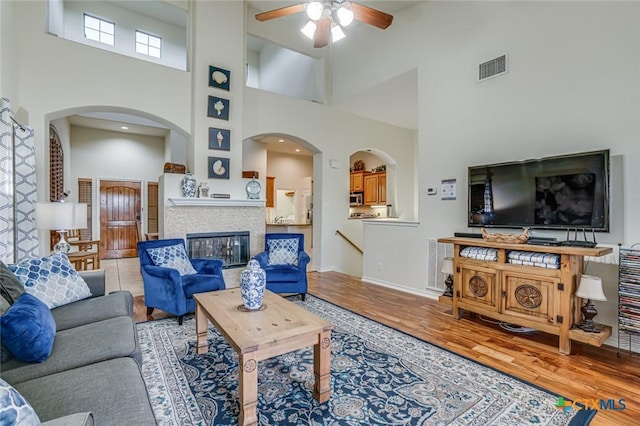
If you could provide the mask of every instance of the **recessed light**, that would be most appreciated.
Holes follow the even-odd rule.
[[[300,150],[301,149],[297,148],[296,147],[295,152],[300,152]]]
[[[123,130],[127,130],[130,129],[126,126],[121,126],[120,128]]]
[[[278,139],[278,142],[283,143],[284,141],[284,139]]]

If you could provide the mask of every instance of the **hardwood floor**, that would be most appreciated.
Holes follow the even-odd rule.
[[[309,276],[309,292],[320,298],[454,352],[553,392],[575,400],[614,400],[619,408],[618,399],[624,399],[625,410],[600,410],[590,425],[640,425],[640,355],[629,356],[626,352],[618,356],[614,347],[595,347],[573,341],[573,354],[568,356],[558,353],[558,337],[544,333],[534,332],[524,334],[505,331],[497,325],[486,322],[469,313],[459,320],[454,320],[450,314],[451,308],[430,299],[379,286],[363,283],[357,278],[333,272],[323,273],[311,272]],[[137,321],[146,321],[146,310],[142,297],[136,297],[135,316]],[[156,310],[152,317],[159,318],[167,315]]]

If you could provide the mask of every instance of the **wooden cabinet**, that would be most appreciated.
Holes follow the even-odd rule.
[[[364,176],[364,192],[363,203],[366,205],[379,205],[386,204],[386,172],[380,172],[378,173],[372,173]]]
[[[265,206],[268,207],[274,207],[275,205],[275,177],[271,177],[267,176],[266,179],[266,201]]]
[[[462,308],[497,320],[532,328],[559,336],[559,352],[569,354],[571,350],[571,339],[591,344],[592,341],[602,341],[610,336],[611,328],[605,328],[598,339],[588,339],[581,330],[572,329],[575,324],[581,321],[581,300],[574,295],[583,267],[583,256],[601,256],[612,252],[612,248],[602,247],[589,248],[569,247],[554,247],[519,244],[492,243],[482,239],[453,237],[438,239],[442,243],[450,243],[454,245],[454,288],[452,300],[453,316],[458,319]],[[560,269],[553,269],[512,264],[508,262],[508,253],[513,250],[531,252],[557,254],[560,258]],[[476,247],[493,248],[497,250],[497,260],[493,261],[470,259],[459,254],[466,247]]]
[[[363,171],[359,171],[357,172],[351,172],[350,175],[350,192],[363,192],[364,188],[364,180],[365,172]]]

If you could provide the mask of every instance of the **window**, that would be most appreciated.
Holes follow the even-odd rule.
[[[111,22],[90,15],[84,14],[84,20],[85,38],[113,46],[114,44],[115,24]]]
[[[62,146],[58,133],[54,126],[50,124],[49,164],[49,168],[50,176],[49,180],[50,184],[50,201],[54,202],[63,199],[64,195],[64,158]]]
[[[158,58],[162,57],[161,56],[161,38],[136,30],[136,52],[146,55]]]

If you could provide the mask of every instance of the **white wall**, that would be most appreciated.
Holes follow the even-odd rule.
[[[320,68],[318,64],[319,60],[288,49],[283,48],[266,41],[259,54],[259,69],[258,88],[305,100],[316,101],[322,103],[324,88],[318,84],[322,82],[321,77],[315,74]]]
[[[65,178],[65,187],[72,191],[71,199],[77,202],[78,187],[77,182],[79,178],[89,178],[93,180],[94,232],[93,238],[99,239],[100,235],[100,204],[98,200],[100,180],[118,180],[137,181],[141,182],[142,194],[141,204],[142,212],[142,233],[146,233],[147,217],[147,182],[158,182],[159,176],[163,173],[164,155],[164,138],[108,131],[82,127],[71,126],[69,159],[65,158],[71,165],[69,178]]]
[[[177,27],[139,14],[127,9],[123,9],[112,2],[94,1],[65,1],[64,6],[64,35],[52,30],[53,33],[73,41],[151,62],[158,63],[182,70],[187,70],[187,49],[186,42],[187,32],[186,28]],[[115,42],[113,46],[84,38],[84,13],[115,23]],[[162,38],[162,47],[161,57],[157,58],[137,53],[135,48],[136,36],[136,30]],[[186,21],[186,12],[179,7],[175,7],[173,13],[185,15]],[[56,28],[61,26],[59,22],[53,22]]]
[[[242,166],[242,151],[243,95],[245,68],[245,49],[244,2],[228,1],[218,1],[214,2],[198,1],[191,3],[192,15],[193,74],[192,79],[192,134],[194,143],[187,152],[188,167],[199,182],[207,180],[212,192],[231,194],[232,198],[246,198],[245,186],[247,181],[241,178]],[[212,151],[208,149],[208,127],[219,127],[231,130],[231,151]],[[208,179],[208,165],[207,160],[209,156],[230,158],[230,179]],[[229,117],[228,121],[207,116],[208,96],[215,96],[230,100]],[[211,65],[225,69],[230,71],[230,91],[208,87],[209,77],[209,69]]]
[[[640,208],[640,179],[637,165],[640,161],[640,20],[640,2],[426,2],[395,15],[393,25],[383,33],[372,34],[366,43],[341,44],[334,49],[334,73],[344,77],[334,83],[334,92],[348,96],[414,66],[418,66],[419,98],[418,160],[418,201],[420,226],[407,232],[398,230],[394,238],[406,242],[404,261],[400,261],[393,248],[378,243],[385,240],[381,231],[364,249],[375,257],[390,260],[392,270],[376,271],[374,262],[365,265],[364,275],[383,281],[390,276],[399,283],[410,283],[417,290],[424,290],[427,239],[451,235],[456,231],[466,231],[466,174],[468,165],[500,162],[609,148],[614,157],[622,156],[622,168],[611,172],[623,174],[623,181],[613,179],[611,191],[622,195],[611,209],[624,212],[612,225],[612,232],[597,235],[600,242],[630,244],[640,241],[640,223],[637,219]],[[477,64],[505,53],[509,53],[509,72],[504,76],[476,83]],[[427,197],[425,189],[447,178],[458,179],[458,199],[444,202],[439,196]],[[616,296],[610,294],[606,309],[615,310]],[[589,270],[597,275],[602,267],[591,261]],[[611,289],[615,283],[604,283]]]
[[[71,182],[77,182],[77,178],[130,179],[156,182],[163,172],[164,156],[164,138],[158,137],[117,132],[75,126],[71,126]]]
[[[0,1],[0,97],[8,98],[11,102],[11,107],[18,117],[14,117],[22,123],[27,121],[27,117],[19,111],[20,106],[19,73],[19,44],[15,42],[14,33],[16,29],[15,10],[15,2]]]
[[[243,129],[245,137],[271,133],[293,135],[310,144],[322,153],[314,155],[314,268],[322,270],[334,270],[358,276],[362,271],[362,256],[334,232],[338,229],[353,237],[357,244],[362,244],[362,225],[358,221],[348,220],[349,200],[346,194],[349,177],[349,157],[353,152],[372,148],[386,152],[398,162],[397,187],[401,189],[398,200],[409,215],[413,213],[415,137],[415,132],[340,112],[316,103],[300,101],[281,95],[246,88],[244,95],[245,119]],[[338,160],[339,168],[331,168],[330,160]]]
[[[274,185],[276,189],[285,189],[292,190],[306,188],[308,183],[303,178],[313,176],[313,157],[309,156],[292,155],[283,153],[267,151],[267,175],[277,177],[274,181]]]

